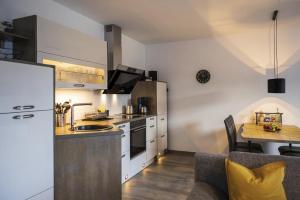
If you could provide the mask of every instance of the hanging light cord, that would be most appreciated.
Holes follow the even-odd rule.
[[[274,77],[277,78],[278,78],[279,71],[278,68],[278,31],[277,26],[278,28],[277,14],[274,20]]]

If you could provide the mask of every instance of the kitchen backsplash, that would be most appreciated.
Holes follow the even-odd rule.
[[[127,104],[131,97],[131,95],[123,94],[119,95],[115,94],[101,94],[100,92],[88,90],[81,90],[61,89],[57,89],[56,92],[56,103],[64,103],[62,102],[71,100],[71,104],[78,103],[93,103],[93,105],[92,106],[88,106],[76,107],[75,110],[75,119],[80,119],[84,118],[84,114],[90,112],[95,112],[100,105],[104,105],[105,106],[107,110],[109,110],[111,115],[116,114],[122,113],[122,107],[127,105]],[[70,116],[70,110],[67,116],[67,123],[69,122]]]

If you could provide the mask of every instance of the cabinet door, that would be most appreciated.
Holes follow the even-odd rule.
[[[129,178],[130,168],[130,152],[128,152],[130,151],[126,152],[123,154],[122,155],[122,174],[121,183],[122,183],[126,182]]]
[[[158,115],[162,115],[167,114],[167,84],[163,82],[157,82],[157,113]]]
[[[46,110],[53,109],[54,101],[54,69],[50,67],[39,66],[35,65],[24,64],[4,61],[0,61],[0,86],[1,84],[0,93],[0,113],[18,112],[23,111],[42,110]]]
[[[37,112],[30,112],[6,114],[0,114],[0,125],[1,129],[0,136],[0,158],[1,162],[0,169],[0,199],[26,199],[50,188],[53,187],[53,123],[53,111],[41,111]]]
[[[130,178],[134,176],[145,168],[146,164],[146,153],[147,152],[143,153],[137,156],[130,160]]]
[[[162,135],[168,132],[167,129],[167,115],[160,115],[159,117],[158,115],[157,121],[157,125],[158,135]]]
[[[147,162],[153,159],[157,154],[157,139],[156,138],[149,141],[148,140],[146,146],[147,148]]]
[[[149,141],[155,139],[156,139],[157,135],[156,117],[154,116],[155,117],[150,117],[146,119],[146,140]]]
[[[167,134],[165,134],[158,136],[157,141],[158,156],[159,155],[163,155],[165,150],[167,149],[167,136],[168,138]]]
[[[37,49],[38,51],[66,57],[71,58],[93,62],[105,65],[107,64],[107,42],[93,37],[79,31],[62,25],[40,17],[37,17]]]
[[[163,154],[166,149],[167,149],[168,145],[167,146],[168,141],[168,137],[167,120],[167,115],[161,115],[159,116],[158,117],[157,124],[158,128],[157,141],[158,154]]]
[[[130,124],[128,123],[124,124],[123,124],[116,126],[119,128],[122,130],[123,130],[123,134],[121,136],[122,141],[121,144],[122,153],[124,153],[130,150]]]

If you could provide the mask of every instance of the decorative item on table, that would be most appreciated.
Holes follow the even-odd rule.
[[[66,114],[69,110],[71,107],[70,103],[67,101],[63,103],[56,103],[55,109],[56,117],[56,127],[64,127],[66,123]]]
[[[279,124],[271,122],[272,123],[266,124],[263,126],[265,131],[270,132],[279,132],[281,129]]]
[[[276,113],[266,112],[255,112],[256,116],[256,125],[261,125],[261,126],[265,125],[269,125],[271,123],[275,123],[279,125],[280,127],[282,124],[282,117],[283,113],[275,112]]]

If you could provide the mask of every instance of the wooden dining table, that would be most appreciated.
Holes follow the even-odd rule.
[[[282,125],[281,130],[277,132],[268,132],[264,130],[263,126],[259,125],[257,125],[254,123],[245,123],[242,128],[243,130],[241,134],[241,136],[244,140],[256,142],[268,142],[287,143],[300,144],[300,128],[296,126],[292,125]]]

